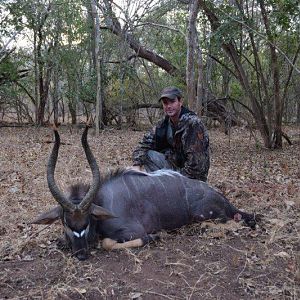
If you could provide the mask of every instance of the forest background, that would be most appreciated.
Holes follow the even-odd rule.
[[[299,59],[300,45],[300,13],[299,2],[295,0],[223,1],[160,1],[152,0],[136,1],[132,0],[114,1],[66,1],[1,0],[0,81],[0,109],[2,121],[43,125],[50,122],[70,123],[74,124],[86,121],[92,115],[97,131],[105,126],[115,124],[120,128],[125,125],[136,126],[145,122],[153,123],[160,112],[157,101],[160,90],[167,85],[176,85],[184,91],[186,104],[200,115],[209,126],[211,120],[216,120],[224,126],[226,131],[233,125],[246,125],[251,129],[259,129],[265,148],[281,148],[283,139],[293,143],[281,127],[283,123],[300,123],[299,81],[300,67]]]

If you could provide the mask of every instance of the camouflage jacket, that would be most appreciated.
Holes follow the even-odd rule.
[[[157,126],[147,133],[144,136],[138,147],[133,151],[133,165],[143,165],[146,158],[146,154],[149,149],[164,153],[168,161],[173,165],[175,170],[188,177],[201,180],[206,181],[210,164],[209,149],[209,137],[206,128],[196,114],[190,111],[186,108],[182,106],[179,122],[176,128],[171,124],[168,116],[158,122]]]

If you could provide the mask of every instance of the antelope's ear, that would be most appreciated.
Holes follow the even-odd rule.
[[[114,215],[104,208],[100,206],[93,204],[91,206],[91,213],[96,219],[101,220],[105,220],[111,218],[117,218]]]
[[[57,206],[52,209],[40,215],[32,221],[29,223],[34,224],[51,224],[61,217],[62,213],[62,208],[61,206]]]

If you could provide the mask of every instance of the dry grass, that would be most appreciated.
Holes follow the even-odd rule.
[[[298,299],[300,279],[299,269],[300,191],[300,142],[296,140],[292,147],[285,146],[283,150],[270,152],[264,149],[240,129],[233,129],[230,139],[216,130],[210,131],[212,150],[212,163],[209,180],[210,184],[221,190],[237,206],[247,211],[255,211],[265,216],[255,232],[236,223],[216,224],[209,222],[185,227],[169,234],[163,231],[161,241],[156,244],[137,249],[107,253],[100,246],[93,250],[89,261],[79,262],[57,243],[62,231],[59,223],[51,226],[41,227],[28,223],[38,214],[56,204],[48,191],[45,175],[46,162],[51,146],[52,137],[49,129],[19,128],[3,128],[1,132],[0,185],[1,216],[0,225],[0,280],[1,298],[12,299],[257,299]],[[108,128],[98,137],[90,136],[90,142],[103,173],[109,169],[129,165],[132,150],[142,135],[142,132],[112,130]],[[80,181],[89,182],[91,173],[84,158],[80,144],[80,131],[62,127],[61,132],[63,144],[61,148],[56,175],[60,187],[65,190],[68,185]],[[285,130],[296,137],[299,133],[299,128],[288,128]]]

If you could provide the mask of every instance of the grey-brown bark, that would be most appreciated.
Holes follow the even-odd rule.
[[[189,5],[188,31],[187,36],[187,55],[186,74],[187,96],[188,104],[189,108],[193,110],[193,111],[197,111],[197,107],[196,100],[197,100],[196,93],[196,89],[197,83],[196,85],[195,65],[197,61],[196,56],[197,47],[196,43],[197,39],[196,37],[197,33],[196,26],[196,21],[199,9],[198,0],[192,0]]]
[[[47,100],[49,88],[50,80],[50,68],[49,64],[45,69],[45,62],[42,56],[42,46],[44,39],[43,28],[48,17],[51,9],[51,4],[49,4],[44,13],[38,16],[38,20],[36,20],[36,26],[34,32],[34,53],[35,75],[35,79],[36,85],[35,83],[36,111],[36,122],[38,125],[42,125],[44,121],[45,108]]]
[[[96,133],[98,136],[100,128],[102,128],[103,124],[103,113],[102,108],[103,104],[101,90],[101,77],[100,58],[101,60],[100,53],[100,22],[95,1],[96,0],[91,0],[91,10],[93,26],[93,31],[95,39],[94,42],[94,47],[92,50],[93,55],[95,63],[94,67],[97,80],[96,87],[96,117],[95,121],[96,125]]]
[[[274,138],[272,147],[277,148],[282,148],[282,128],[283,106],[283,100],[280,94],[279,68],[277,55],[276,53],[276,49],[274,45],[274,40],[273,35],[271,32],[268,15],[265,5],[264,0],[259,0],[259,2],[263,19],[263,22],[265,26],[266,32],[268,39],[271,57],[271,68],[273,76],[273,94],[275,106],[274,130]]]

